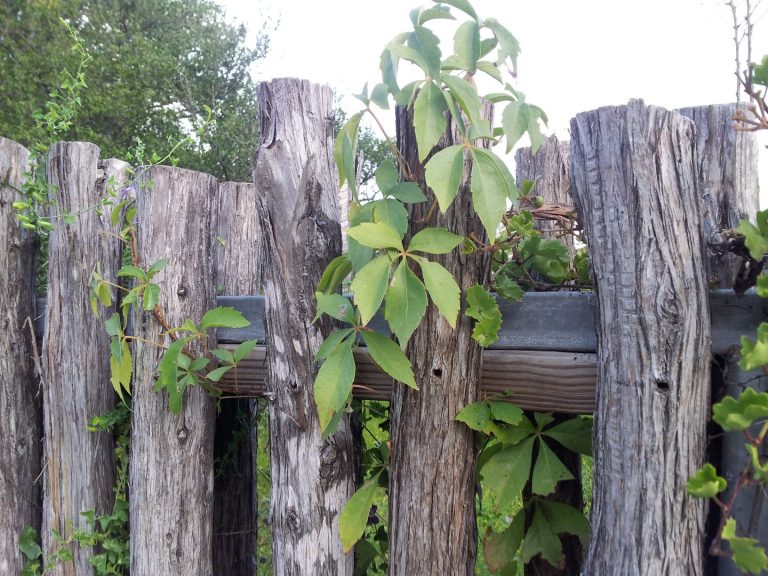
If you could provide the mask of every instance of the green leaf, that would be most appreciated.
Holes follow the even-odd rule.
[[[496,237],[496,230],[506,210],[506,204],[507,198],[517,200],[517,192],[511,175],[507,167],[493,153],[477,147],[471,147],[474,160],[472,168],[471,181],[472,196],[474,208],[485,228],[490,242],[494,241]]]
[[[441,79],[447,85],[451,92],[452,97],[457,101],[472,124],[480,124],[482,120],[481,111],[482,106],[480,98],[475,87],[465,80],[457,76],[452,76],[448,74],[443,74]]]
[[[391,189],[399,183],[399,174],[393,163],[388,160],[384,160],[379,166],[375,173],[375,177],[376,183],[382,193],[386,195]]]
[[[362,325],[366,325],[379,309],[387,289],[389,274],[392,262],[386,254],[373,259],[358,272],[352,282],[350,288],[354,295],[354,300],[360,313]]]
[[[119,339],[117,346],[119,350],[119,355],[112,354],[110,357],[111,381],[113,388],[122,401],[124,398],[123,392],[130,394],[131,390],[132,367],[133,365],[130,349],[127,343],[124,339]]]
[[[541,554],[542,558],[554,566],[558,566],[562,560],[562,549],[561,542],[542,512],[539,506],[536,506],[532,521],[525,536],[523,544],[522,555],[524,562],[528,563],[534,556]]]
[[[240,362],[256,347],[258,342],[254,339],[248,339],[250,340],[245,340],[238,345],[234,351],[233,357],[236,364]]]
[[[539,123],[539,117],[545,120],[546,116],[541,109],[535,106],[529,106],[530,113],[530,117],[527,130],[531,144],[531,153],[535,155],[539,149],[543,144],[545,139],[540,130]]]
[[[757,340],[754,342],[745,336],[741,336],[741,358],[739,362],[739,366],[748,371],[758,368],[768,364],[768,323],[763,322],[758,326],[757,333]]]
[[[381,222],[387,224],[397,231],[401,238],[404,236],[408,228],[408,212],[400,201],[387,198],[375,202],[373,215],[375,224]]]
[[[475,20],[479,20],[477,15],[474,9],[471,4],[468,0],[441,0],[441,4],[446,4],[454,7],[462,11],[471,17]]]
[[[407,260],[403,258],[397,268],[385,295],[385,303],[384,316],[393,332],[397,337],[401,347],[405,346],[410,337],[423,318],[427,307],[427,298],[424,286],[415,274],[410,270]]]
[[[590,525],[588,520],[582,512],[574,507],[564,503],[545,500],[539,500],[539,506],[548,521],[553,532],[557,534],[567,533],[577,536],[583,545],[587,544],[590,534]]]
[[[542,441],[539,445],[539,451],[536,463],[534,467],[532,481],[532,489],[533,493],[545,496],[553,492],[558,482],[562,480],[569,480],[574,478],[572,474],[562,462],[549,447],[546,442]]]
[[[321,431],[324,438],[332,435],[335,430],[329,425],[334,423],[334,417],[344,409],[351,394],[356,369],[352,352],[353,341],[349,340],[335,348],[324,361],[317,374],[314,385],[314,391],[315,401],[318,411],[319,422]]]
[[[732,553],[734,563],[743,571],[757,574],[764,570],[768,569],[768,559],[764,549],[759,546],[757,540],[752,538],[736,537],[736,521],[732,518],[728,518],[722,532],[722,537],[729,542]]]
[[[207,379],[213,382],[219,382],[222,377],[234,367],[233,365],[229,365],[225,366],[219,367],[208,373],[206,376]]]
[[[160,293],[160,289],[159,285],[150,283],[146,285],[143,294],[143,310],[148,311],[154,310],[157,305],[158,305]]]
[[[169,396],[169,410],[173,413],[178,415],[181,411],[182,405],[179,397],[183,395],[183,390],[179,393],[178,382],[178,363],[179,357],[183,348],[192,337],[188,337],[179,339],[172,343],[165,352],[160,360],[157,371],[158,377],[153,388],[154,393],[165,389]]]
[[[371,331],[363,331],[362,335],[371,357],[384,371],[395,379],[415,389],[418,389],[410,362],[397,344],[388,338],[378,333]]]
[[[152,264],[148,270],[147,269],[147,274],[150,279],[156,274],[163,269],[168,265],[168,261],[165,259],[160,259]]]
[[[398,231],[391,226],[383,222],[366,222],[350,228],[347,233],[351,237],[364,246],[376,249],[389,248],[393,248],[402,251],[403,249],[402,238]]]
[[[38,543],[39,537],[37,530],[33,527],[28,525],[22,531],[19,538],[19,548],[20,550],[28,560],[35,560],[42,556],[42,549]]]
[[[350,263],[356,273],[371,260],[373,256],[373,249],[362,245],[353,238],[348,236],[348,251]],[[373,213],[374,203],[369,203],[360,207],[359,204],[353,203],[350,207],[349,219],[351,228],[362,223],[373,221]]]
[[[756,286],[756,292],[758,296],[764,298],[768,298],[768,274],[764,273],[758,276]],[[109,306],[109,303],[104,305]]]
[[[514,517],[512,521],[506,529],[500,533],[496,533],[489,529],[483,541],[483,549],[485,560],[491,572],[496,573],[502,570],[509,565],[516,562],[518,551],[522,542],[525,529],[525,510],[520,510]]]
[[[389,101],[388,97],[389,93],[388,91],[389,89],[387,85],[380,83],[375,85],[371,93],[370,99],[380,108],[384,110],[389,110]]]
[[[485,489],[492,495],[495,509],[518,498],[528,479],[530,473],[534,438],[531,437],[518,444],[500,450],[488,459],[479,472]]]
[[[335,292],[352,270],[352,264],[348,255],[342,255],[335,258],[327,265],[319,282],[316,291],[325,294],[330,294]]]
[[[502,124],[506,138],[506,153],[510,152],[514,146],[528,129],[531,116],[529,106],[525,102],[513,101],[506,106],[502,115]]]
[[[364,112],[359,112],[350,117],[342,127],[336,138],[334,149],[334,158],[339,174],[339,186],[341,187],[346,182],[355,199],[357,197],[356,182],[356,169],[355,164],[358,140],[358,134],[359,124]]]
[[[727,481],[723,478],[717,475],[717,471],[711,463],[706,463],[703,467],[696,471],[688,480],[686,486],[686,491],[693,496],[699,498],[712,498],[727,488]]]
[[[758,392],[751,388],[746,388],[738,398],[727,396],[720,402],[713,406],[713,419],[726,431],[744,430],[748,428],[757,420],[768,418],[768,392]]]
[[[233,352],[225,348],[219,348],[211,350],[211,354],[218,359],[229,364],[235,364],[235,361]]]
[[[318,349],[315,355],[315,360],[323,360],[327,358],[344,339],[354,332],[354,328],[346,328],[348,329],[335,330],[325,339]]]
[[[523,419],[523,413],[522,409],[515,405],[508,402],[493,401],[488,403],[491,411],[491,417],[494,421],[498,421],[513,425],[515,426],[521,423]]]
[[[398,93],[400,89],[397,82],[398,59],[387,46],[382,52],[380,56],[380,63],[379,67],[382,74],[382,81],[393,95]]]
[[[418,17],[416,24],[422,25],[430,20],[439,19],[448,19],[455,20],[455,16],[451,15],[448,8],[439,5],[434,7],[421,10]]]
[[[752,444],[745,444],[745,448],[749,454],[751,458],[753,470],[753,479],[758,481],[764,484],[768,483],[768,461],[761,463],[761,456],[756,445]]]
[[[458,144],[444,149],[435,154],[425,166],[425,179],[428,186],[433,190],[441,211],[445,212],[450,206],[457,194],[461,181],[464,168],[464,145]]]
[[[456,420],[465,423],[471,429],[480,432],[485,432],[490,424],[490,408],[487,402],[476,402],[463,407],[456,417]]]
[[[379,475],[377,474],[360,487],[350,498],[342,510],[339,520],[339,531],[344,553],[348,553],[363,534],[368,521],[370,511],[375,499],[382,497],[383,489],[378,486]]]
[[[491,62],[483,60],[477,63],[477,68],[481,71],[490,76],[496,80],[500,83],[503,83],[503,78],[499,69],[496,65]]]
[[[454,52],[460,63],[463,69],[472,74],[476,72],[481,49],[480,42],[480,30],[477,21],[467,21],[459,26],[454,35]]]
[[[327,295],[316,292],[317,304],[317,311],[313,322],[317,320],[322,314],[326,314],[338,320],[351,324],[355,324],[355,316],[354,309],[351,302],[345,297],[340,294],[331,294]]]
[[[127,265],[120,268],[117,273],[118,277],[130,277],[135,278],[139,280],[146,281],[147,279],[147,275],[145,271],[141,268],[137,266],[133,265]]]
[[[509,30],[502,25],[495,18],[484,19],[483,25],[492,30],[499,43],[499,46],[496,64],[500,65],[504,64],[507,58],[511,60],[513,72],[516,69],[518,56],[520,51],[519,43]]]
[[[408,46],[420,54],[426,66],[422,66],[425,72],[435,79],[440,77],[441,52],[439,47],[440,41],[438,37],[429,29],[423,26],[415,25],[413,31],[409,35],[407,41]]]
[[[200,322],[200,332],[210,328],[219,327],[230,328],[234,329],[248,327],[251,323],[237,310],[230,307],[217,307],[206,312],[203,316]]]
[[[551,412],[534,412],[534,418],[536,422],[538,430],[542,430],[549,424],[554,421],[554,417]]]
[[[401,182],[393,188],[389,190],[388,194],[404,203],[408,204],[419,203],[428,200],[417,183],[411,182]]]
[[[552,428],[545,430],[542,434],[553,439],[569,450],[583,454],[588,456],[592,454],[592,420],[580,416],[576,416],[552,427]]]
[[[466,315],[476,320],[472,335],[475,340],[482,346],[486,348],[498,340],[498,333],[502,324],[502,316],[496,299],[480,285],[476,284],[468,289],[466,297],[468,307],[466,311]]]
[[[514,281],[504,274],[497,274],[494,279],[495,292],[500,296],[511,302],[518,302],[522,301],[524,294],[523,289]]]
[[[416,97],[413,108],[413,121],[419,155],[419,161],[423,161],[437,144],[446,131],[447,123],[444,113],[447,109],[441,90],[432,80],[425,83]]]
[[[760,85],[768,86],[768,55],[764,55],[760,64],[755,65],[752,69],[752,82]]]
[[[426,228],[414,235],[408,247],[408,252],[417,251],[432,254],[447,254],[463,242],[463,237],[457,235],[450,232],[444,228]]]
[[[122,327],[120,317],[117,313],[113,313],[105,322],[105,328],[107,333],[110,337],[114,337],[123,334]]]
[[[432,262],[422,257],[414,256],[413,258],[420,264],[425,286],[432,301],[452,328],[455,328],[457,318],[460,307],[460,289],[452,274],[439,263]]]

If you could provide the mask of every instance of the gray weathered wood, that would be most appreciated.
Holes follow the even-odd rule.
[[[26,525],[40,529],[40,490],[35,481],[40,474],[42,425],[37,380],[32,367],[33,343],[31,322],[35,315],[35,281],[37,246],[34,234],[22,228],[16,220],[13,202],[22,200],[21,188],[28,165],[29,151],[13,141],[0,137],[0,371],[0,490],[0,574],[19,574],[25,561],[18,547],[19,536]]]
[[[703,208],[702,221],[705,243],[722,243],[726,236],[723,232],[737,227],[740,219],[754,221],[759,201],[758,164],[758,144],[755,132],[734,131],[732,118],[736,110],[736,104],[728,104],[685,108],[678,111],[691,119],[696,123],[696,174],[699,194]],[[711,288],[732,288],[743,259],[731,253],[716,254],[710,250],[707,260],[708,281]]]
[[[214,460],[221,462],[214,479],[213,556],[213,572],[222,576],[246,576],[256,573],[256,558],[258,501],[256,487],[255,457],[258,444],[257,427],[251,420],[257,401],[246,398],[224,399],[220,404],[220,409],[217,415],[214,445]],[[263,259],[259,237],[254,184],[221,182],[218,189],[218,240],[216,244],[216,285],[218,293],[242,296],[258,294],[260,290]],[[238,390],[233,390],[234,396],[241,396]]]
[[[703,462],[709,401],[710,357],[702,352],[710,347],[710,320],[695,168],[694,123],[678,114],[632,100],[628,106],[605,108],[577,115],[571,122],[571,190],[586,232],[598,297],[598,379],[594,439],[595,458],[591,540],[584,574],[596,575],[702,575],[704,503],[687,495],[685,485],[688,478]]]
[[[203,389],[196,387],[186,390],[183,410],[178,416],[169,412],[167,394],[152,392],[162,349],[137,340],[134,353],[134,379],[132,395],[132,448],[130,466],[131,573],[135,576],[185,576],[189,575],[208,576],[212,574],[212,534],[214,401]],[[142,265],[148,266],[164,257],[169,265],[154,278],[161,288],[160,303],[168,325],[179,326],[188,318],[198,323],[205,312],[215,306],[214,276],[215,264],[213,243],[216,226],[216,180],[210,175],[175,168],[156,166],[142,173],[137,184],[137,214],[139,254]],[[134,310],[133,324],[136,337],[167,346],[171,340],[159,334],[164,331],[151,313]],[[201,353],[200,345],[193,345],[192,352]]]
[[[45,334],[43,340],[43,397],[45,436],[45,462],[42,534],[44,553],[47,559],[58,546],[50,531],[57,530],[66,538],[73,527],[87,527],[80,513],[93,509],[97,515],[112,512],[114,477],[114,451],[111,435],[107,432],[89,432],[87,426],[91,419],[108,411],[114,406],[115,396],[110,384],[109,339],[103,324],[113,311],[101,307],[95,316],[90,305],[90,275],[98,267],[105,278],[114,278],[119,267],[121,246],[112,229],[109,205],[99,212],[93,207],[107,195],[106,180],[98,167],[99,148],[92,144],[80,142],[63,142],[52,145],[47,158],[47,176],[53,228],[50,234],[48,252],[48,287]],[[73,562],[58,563],[52,573],[65,575],[88,574],[93,570],[87,560],[94,550],[75,546]],[[113,176],[123,178],[124,163],[110,164]],[[69,224],[60,216],[64,213],[74,214],[74,220]]]
[[[471,337],[472,321],[460,311],[454,330],[439,313],[434,305],[430,305],[422,322],[409,341],[406,351],[413,365],[418,392],[403,385],[394,387],[391,408],[392,448],[390,470],[390,541],[389,574],[456,575],[474,574],[476,552],[475,479],[476,450],[474,436],[469,428],[454,419],[465,405],[479,399],[481,370],[481,348]],[[485,238],[484,229],[472,208],[468,180],[472,163],[467,154],[462,182],[457,196],[445,215],[436,210],[428,214],[430,202],[410,205],[411,235],[425,227],[442,226],[459,235]],[[434,257],[454,275],[463,293],[471,286],[482,281],[488,260],[483,251],[465,255],[455,253]],[[424,177],[419,163],[411,112],[400,107],[396,113],[398,146],[414,177],[423,183]],[[441,148],[462,140],[453,122],[440,143]],[[492,108],[487,104],[483,115],[492,118]]]
[[[332,155],[333,137],[333,98],[331,89],[295,79],[281,79],[259,85],[260,139],[254,170],[262,237],[265,244],[265,286],[268,378],[270,398],[270,432],[272,487],[271,510],[273,566],[275,575],[352,575],[353,555],[343,555],[338,530],[339,513],[354,490],[353,465],[353,441],[347,415],[342,418],[337,432],[327,442],[321,439],[312,386],[318,365],[312,358],[331,326],[325,321],[311,324],[315,310],[314,291],[325,265],[341,251],[338,193]]]

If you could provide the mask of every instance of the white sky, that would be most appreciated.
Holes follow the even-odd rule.
[[[522,47],[516,87],[526,93],[528,101],[542,107],[550,118],[549,132],[567,139],[570,119],[577,113],[605,105],[620,105],[632,98],[643,98],[647,103],[671,108],[735,101],[733,32],[730,12],[722,0],[474,0],[473,4],[481,17],[495,17],[515,34]],[[271,49],[265,60],[258,61],[253,70],[256,80],[293,76],[331,85],[342,98],[342,106],[351,112],[359,109],[348,95],[359,92],[367,80],[372,88],[380,79],[378,67],[380,50],[398,33],[410,29],[409,10],[421,4],[432,4],[427,0],[282,0],[220,0],[229,18],[244,23],[253,34],[260,30],[268,17],[278,27],[269,32]],[[753,58],[757,60],[768,51],[768,17],[756,27]]]

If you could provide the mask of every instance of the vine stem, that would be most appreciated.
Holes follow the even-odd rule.
[[[389,148],[391,149],[406,180],[410,181],[414,181],[414,178],[409,169],[404,159],[378,118],[371,108],[368,105],[365,110],[371,115],[385,139]]]

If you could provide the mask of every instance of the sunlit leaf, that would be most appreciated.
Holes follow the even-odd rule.
[[[425,166],[425,177],[427,185],[433,190],[441,211],[445,212],[450,206],[457,194],[460,185],[464,167],[464,146],[460,144],[448,147],[435,154]]]
[[[759,392],[752,388],[746,388],[737,399],[728,395],[721,401],[713,406],[713,418],[725,431],[745,430],[758,420],[768,418],[768,392]]]
[[[442,74],[442,81],[450,88],[452,96],[459,104],[461,108],[469,119],[474,124],[479,124],[482,120],[481,112],[482,106],[480,98],[475,87],[461,77]]]
[[[420,264],[425,286],[432,301],[452,328],[455,328],[457,318],[460,307],[460,289],[452,274],[440,264],[421,257],[413,257]]]
[[[354,294],[354,300],[360,313],[362,325],[366,325],[375,314],[382,302],[388,284],[390,268],[392,263],[386,254],[373,259],[358,272],[349,287]]]
[[[351,394],[355,373],[355,365],[350,340],[334,349],[324,361],[317,374],[314,385],[315,402],[317,406],[320,428],[324,437],[330,436],[334,431],[329,426],[334,416],[344,408]]]
[[[315,355],[316,360],[322,360],[328,357],[329,354],[334,351],[336,347],[340,345],[341,342],[354,332],[354,328],[347,328],[345,329],[335,330],[322,342]]]
[[[401,345],[404,346],[423,318],[427,307],[427,298],[424,286],[418,278],[410,269],[406,259],[402,259],[395,272],[385,295],[385,303],[384,316],[393,332],[397,337]]]
[[[486,348],[498,340],[498,333],[502,324],[502,316],[496,299],[487,291],[481,286],[476,284],[467,290],[467,306],[466,315],[476,320],[472,335],[475,340],[482,346]]]
[[[456,31],[454,35],[454,52],[460,63],[463,69],[473,74],[476,72],[481,49],[480,42],[480,29],[477,21],[468,21],[461,24]]]
[[[474,208],[484,226],[489,239],[493,241],[496,237],[496,230],[506,210],[506,198],[517,197],[514,181],[508,169],[494,154],[481,148],[473,147],[472,152],[474,160],[472,169],[471,182],[472,197]]]
[[[506,106],[502,115],[502,125],[504,129],[506,140],[506,152],[509,153],[522,136],[525,134],[528,128],[531,116],[529,106],[525,102],[513,101]]]
[[[200,322],[200,331],[210,328],[217,327],[232,328],[230,329],[243,328],[248,326],[252,323],[245,318],[241,312],[231,307],[217,307],[206,312]]]
[[[456,417],[456,420],[464,423],[473,430],[483,432],[487,429],[490,423],[490,408],[487,402],[476,402],[463,407]]]
[[[707,462],[702,468],[696,471],[688,480],[686,486],[687,492],[693,496],[699,498],[712,498],[727,488],[727,481],[718,475],[716,468]]]
[[[375,499],[382,497],[384,490],[378,486],[379,475],[376,475],[360,487],[350,498],[343,508],[339,518],[339,531],[344,553],[348,553],[363,534],[367,525],[370,511]]]
[[[326,314],[338,320],[351,324],[355,324],[355,316],[353,307],[350,301],[345,297],[340,294],[327,294],[316,293],[317,305],[317,311],[316,316],[313,322],[323,314]]]
[[[768,569],[768,559],[764,549],[759,546],[759,542],[756,539],[736,536],[736,521],[732,518],[728,518],[722,532],[722,538],[728,541],[733,555],[733,562],[743,571],[758,574],[764,570]]]
[[[523,413],[522,409],[515,405],[508,402],[493,401],[488,403],[491,411],[491,417],[493,420],[502,422],[516,426],[522,422],[523,418]]]
[[[392,248],[403,251],[402,237],[398,231],[388,224],[384,222],[366,222],[349,228],[347,232],[349,236],[365,246],[376,249],[388,248]]]
[[[382,193],[386,195],[392,188],[398,184],[399,180],[399,173],[391,161],[385,160],[380,164],[375,173],[375,177],[376,183]]]
[[[401,182],[391,189],[388,194],[404,203],[408,204],[424,202],[427,199],[418,184],[411,182]]]
[[[414,235],[408,247],[408,252],[417,251],[432,254],[444,254],[451,251],[463,241],[463,237],[457,235],[450,232],[444,228],[426,228]]]
[[[396,380],[416,389],[418,389],[410,362],[398,345],[387,337],[372,331],[362,331],[363,339],[373,360],[388,374]]]
[[[416,97],[413,108],[413,121],[420,161],[424,160],[436,145],[445,132],[447,123],[444,113],[447,109],[445,100],[440,89],[432,80],[425,83]]]
[[[388,198],[376,201],[373,214],[375,223],[382,222],[387,224],[397,231],[400,237],[404,236],[408,227],[408,212],[400,201]]]

